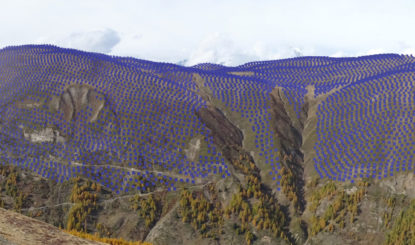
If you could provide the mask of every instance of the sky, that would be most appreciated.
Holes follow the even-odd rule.
[[[415,1],[394,0],[390,1],[373,0],[254,0],[123,0],[0,0],[1,11],[0,20],[0,48],[8,46],[28,44],[53,44],[58,46],[119,56],[126,56],[155,61],[184,64],[188,66],[207,62],[232,66],[254,61],[287,58],[302,56],[322,56],[343,57],[358,56],[382,53],[415,54]]]

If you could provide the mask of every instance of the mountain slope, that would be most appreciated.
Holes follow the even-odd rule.
[[[133,240],[145,240],[157,244],[226,244],[237,243],[280,244],[327,243],[366,244],[370,241],[383,242],[393,220],[412,198],[412,165],[415,161],[415,133],[413,119],[415,115],[414,57],[389,54],[350,58],[309,57],[249,63],[236,67],[202,64],[191,67],[90,53],[42,45],[4,48],[0,53],[0,142],[2,199],[5,206],[63,227]]]

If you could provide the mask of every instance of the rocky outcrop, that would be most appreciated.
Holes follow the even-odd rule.
[[[270,97],[271,97],[270,101],[272,120],[272,125],[276,133],[278,138],[280,138],[283,149],[288,153],[295,151],[300,155],[299,149],[302,143],[302,128],[295,127],[293,118],[288,115],[287,110],[285,104],[283,100],[282,89],[277,87],[271,92]]]
[[[413,173],[402,173],[386,179],[378,180],[379,184],[379,188],[380,187],[385,190],[383,191],[407,196],[412,199],[415,198],[415,177]]]
[[[212,106],[208,106],[200,109],[196,113],[202,123],[204,123],[210,131],[214,143],[219,146],[222,151],[224,156],[229,160],[233,159],[235,154],[242,148],[243,135],[240,129],[238,128],[230,121],[227,118],[220,110]]]
[[[63,114],[63,118],[67,121],[77,120],[77,117],[82,116],[77,113],[89,108],[90,115],[88,115],[86,121],[90,122],[94,122],[97,118],[99,114],[103,109],[105,105],[105,96],[97,92],[91,87],[87,85],[72,85],[64,91],[60,97],[52,99],[49,103],[49,107],[57,112],[61,112]]]
[[[192,228],[184,224],[179,221],[177,212],[179,204],[172,208],[172,210],[161,219],[157,223],[151,230],[147,236],[145,241],[155,245],[159,245],[168,244],[173,245],[190,244],[194,243],[197,239],[198,235]],[[210,241],[199,241],[199,245],[206,244],[210,244]]]
[[[34,143],[52,142],[57,143],[62,143],[66,140],[60,135],[59,131],[55,130],[51,128],[46,128],[39,130],[35,130],[31,132],[24,132],[24,138]]]

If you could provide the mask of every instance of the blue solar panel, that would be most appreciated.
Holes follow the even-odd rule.
[[[244,140],[253,145],[257,160],[273,166],[269,174],[279,176],[280,159],[272,154],[279,151],[275,147],[269,94],[277,87],[281,88],[288,103],[285,109],[292,110],[299,119],[305,117],[304,104],[309,85],[314,87],[314,98],[330,92],[318,106],[316,115],[317,119],[314,165],[319,176],[344,181],[360,176],[383,178],[395,171],[412,170],[414,136],[414,58],[390,54],[351,58],[305,57],[273,61],[253,62],[237,67],[229,67],[212,64],[201,64],[191,67],[104,55],[54,47],[50,45],[7,47],[0,51],[0,114],[3,125],[0,130],[0,141],[11,163],[28,168],[44,176],[61,182],[69,177],[82,176],[91,178],[116,192],[134,189],[146,191],[155,186],[161,186],[176,191],[175,182],[196,183],[198,179],[208,177],[212,174],[223,177],[230,176],[224,157],[214,144],[211,130],[198,118],[195,112],[208,105],[200,94],[200,86],[194,79],[194,73],[199,74],[215,99],[223,103],[223,109],[241,117],[255,136]],[[190,160],[186,152],[191,140],[195,137],[202,140],[206,151]],[[59,101],[57,108],[52,107],[54,99]],[[131,183],[142,183],[136,189]]]

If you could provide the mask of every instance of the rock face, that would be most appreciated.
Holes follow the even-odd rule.
[[[151,243],[155,245],[172,244],[190,244],[197,238],[197,234],[189,227],[184,225],[177,222],[177,209],[180,205],[176,205],[172,210],[161,219],[159,221],[152,229],[146,237],[146,241]],[[209,244],[209,242],[203,242],[200,244]],[[179,236],[176,234],[183,234]]]
[[[304,127],[304,123],[307,116],[306,112],[308,108],[308,104],[303,104],[299,118],[297,115],[290,114],[289,111],[293,109],[288,104],[284,96],[281,88],[277,87],[270,93],[271,116],[272,114],[271,120],[274,131],[280,142],[279,148],[283,154],[283,158],[289,158],[290,160],[286,167],[290,168],[295,173],[294,176],[297,189],[296,191],[303,210],[305,204],[304,195],[304,191],[303,189],[305,184],[304,177],[304,164],[303,153],[301,152],[302,140],[302,136]]]
[[[277,135],[280,138],[282,147],[284,147],[287,153],[298,150],[301,146],[302,142],[302,138],[303,120],[299,119],[300,124],[296,128],[294,123],[296,118],[291,118],[287,113],[288,106],[283,101],[282,89],[276,87],[270,94],[271,99],[270,101],[272,113],[273,122],[272,124]]]
[[[78,131],[82,131],[75,128],[80,125],[86,129],[94,125],[99,117],[102,119],[100,123],[104,123],[103,127],[107,133],[118,133],[118,127],[117,116],[109,106],[105,95],[97,92],[91,86],[85,85],[74,84],[65,89],[61,95],[57,96],[52,96],[48,101],[35,101],[28,99],[16,102],[15,107],[24,109],[43,108],[47,108],[50,112],[61,116],[62,120],[59,125],[42,125],[44,128],[30,129],[19,126],[22,131],[25,138],[34,143],[42,143],[46,142],[53,143],[64,143],[68,141],[68,136],[73,136]],[[71,125],[64,129],[60,126],[64,124]],[[100,149],[97,143],[96,151]],[[87,125],[83,122],[90,123]]]
[[[50,141],[63,143],[66,142],[77,135],[81,132],[84,131],[94,134],[98,137],[113,134],[118,134],[119,125],[117,116],[109,105],[106,96],[98,92],[93,88],[91,86],[75,84],[70,86],[59,96],[54,97],[45,104],[52,112],[62,116],[62,124],[70,125],[69,127],[63,128],[58,125],[51,125],[54,129],[46,128],[39,132],[34,132],[34,135],[30,135],[33,142],[41,140],[46,141]],[[104,145],[97,141],[91,141],[91,146],[89,150],[91,152],[102,150],[109,150]],[[100,130],[94,130],[95,124],[100,123],[102,125],[99,125]],[[78,128],[76,127],[82,127],[82,130]],[[100,122],[97,120],[101,118]]]
[[[202,108],[198,111],[196,113],[201,121],[210,129],[213,138],[213,142],[221,148],[225,157],[228,159],[232,159],[233,158],[232,154],[236,151],[242,147],[243,135],[240,129],[233,125],[220,110],[212,106],[208,106],[207,108]]]
[[[189,143],[189,145],[188,149],[184,149],[186,156],[189,160],[194,161],[197,153],[199,152],[201,144],[201,139],[199,138],[193,138]]]
[[[380,181],[379,182],[379,187],[383,188],[385,192],[390,192],[398,194],[407,196],[409,198],[414,199],[415,197],[415,178],[414,174],[410,173],[408,174],[403,174]]]
[[[87,244],[93,245],[104,244],[99,242],[95,242],[76,237],[66,233],[51,225],[32,218],[30,218],[20,214],[0,208],[0,244],[9,245],[24,245],[28,244],[41,245],[51,244],[49,245],[62,244],[73,245],[78,244],[80,245]]]
[[[105,103],[105,96],[97,92],[89,86],[85,85],[73,85],[68,88],[63,93],[58,100],[52,100],[51,107],[58,111],[62,112],[63,118],[67,121],[76,121],[77,117],[84,116],[80,114],[86,108],[90,109],[87,111],[91,114],[87,116],[87,122],[94,122],[97,118],[99,114],[104,107]]]
[[[24,135],[26,139],[35,143],[48,142],[54,142],[55,140],[55,133],[53,129],[49,128],[45,128],[45,129],[39,131],[35,131],[29,134],[30,133],[25,133]]]

